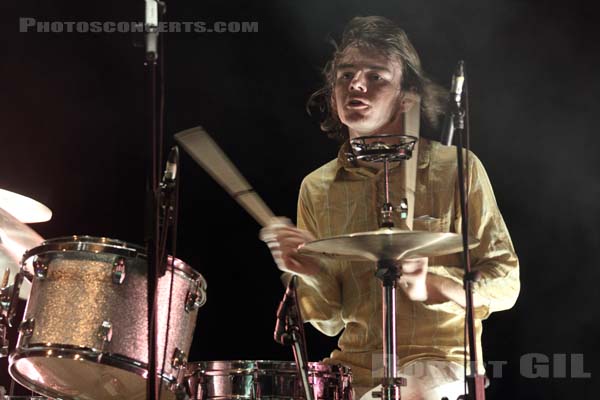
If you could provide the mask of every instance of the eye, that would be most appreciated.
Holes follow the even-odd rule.
[[[339,78],[340,76],[340,79],[348,80],[352,80],[354,75],[354,73],[350,71],[345,71],[347,72],[341,72]]]
[[[375,73],[370,75],[370,79],[373,81],[379,81],[383,79],[380,75]]]

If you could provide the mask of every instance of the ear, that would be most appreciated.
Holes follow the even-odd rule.
[[[403,93],[401,101],[401,111],[404,112],[408,112],[413,106],[419,102],[420,98],[415,88],[411,88]]]

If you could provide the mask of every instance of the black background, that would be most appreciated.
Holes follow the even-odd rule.
[[[598,266],[600,170],[598,159],[599,91],[597,35],[592,11],[577,2],[493,1],[305,1],[217,2],[168,1],[167,21],[258,21],[258,33],[176,33],[165,35],[164,69],[166,86],[165,133],[168,146],[174,133],[198,125],[204,125],[276,214],[294,218],[297,191],[302,177],[336,155],[337,144],[325,137],[304,110],[305,99],[321,84],[320,69],[333,51],[327,39],[338,38],[345,23],[354,15],[384,15],[398,22],[407,32],[432,78],[447,86],[457,59],[466,59],[470,86],[472,147],[485,164],[521,262],[522,291],[514,309],[490,316],[484,327],[484,353],[487,360],[506,361],[501,379],[493,379],[488,398],[537,399],[596,398],[599,326],[598,315],[600,271]],[[143,242],[144,188],[149,133],[144,128],[145,76],[142,50],[131,45],[131,34],[19,33],[19,17],[32,17],[42,21],[143,21],[143,2],[22,1],[2,3],[0,187],[30,196],[48,205],[54,212],[52,221],[32,226],[45,238],[76,234],[106,236],[136,243]],[[178,256],[204,275],[208,283],[208,302],[200,311],[190,360],[245,359],[291,359],[291,351],[272,342],[274,314],[283,289],[267,248],[258,239],[259,226],[187,156],[182,157]],[[531,378],[520,376],[519,359],[527,353],[556,354],[582,353],[589,379]],[[309,357],[315,361],[327,356],[337,342],[308,327]]]

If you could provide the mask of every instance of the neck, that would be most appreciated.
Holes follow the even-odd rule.
[[[359,131],[352,128],[348,126],[349,138],[354,139],[360,137],[365,137],[377,135],[405,135],[404,122],[404,113],[400,113],[400,114],[386,125],[376,129],[368,131]],[[398,138],[386,138],[381,141],[392,144],[394,143],[398,143]]]

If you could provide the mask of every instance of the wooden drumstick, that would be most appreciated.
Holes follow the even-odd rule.
[[[175,139],[189,155],[243,207],[260,225],[264,227],[270,224],[275,216],[272,212],[225,154],[209,135],[201,126],[188,129],[175,134]]]

